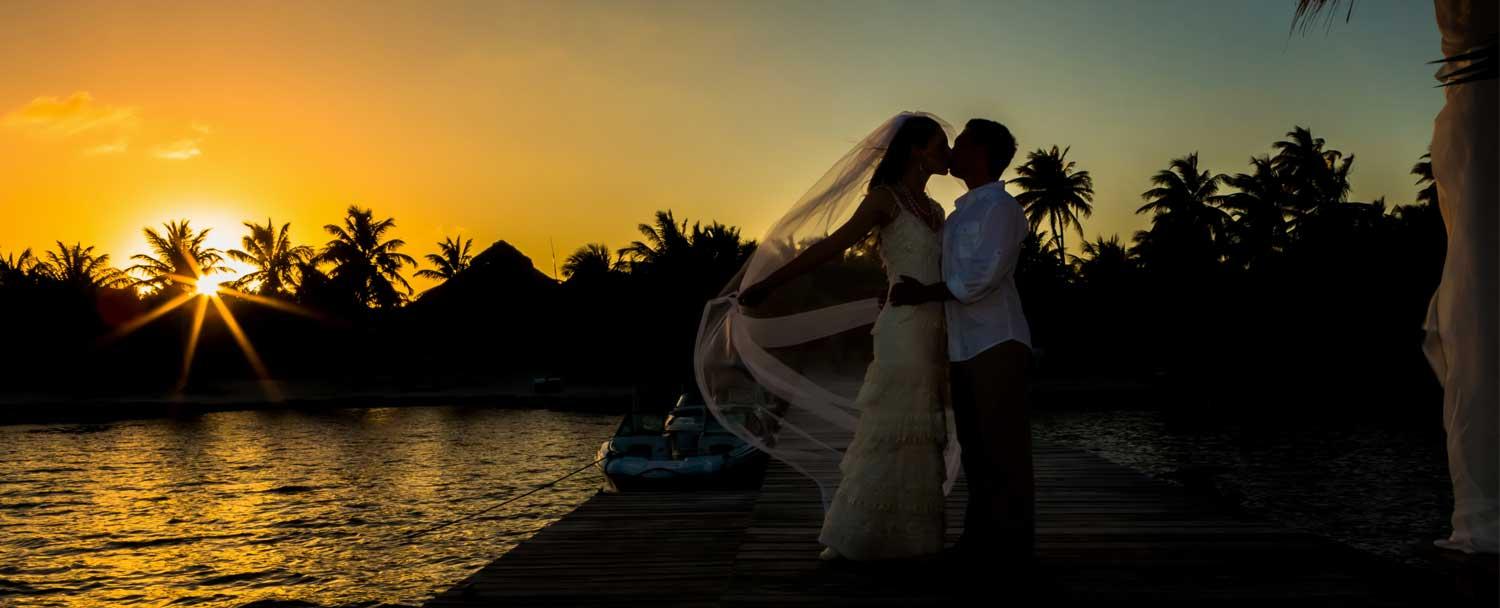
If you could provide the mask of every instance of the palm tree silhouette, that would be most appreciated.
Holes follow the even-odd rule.
[[[1142,193],[1142,199],[1148,202],[1137,209],[1136,214],[1152,213],[1153,224],[1160,222],[1173,222],[1207,228],[1216,236],[1224,233],[1229,216],[1215,205],[1221,201],[1218,191],[1226,176],[1221,174],[1213,175],[1207,170],[1199,168],[1199,155],[1195,152],[1186,156],[1172,159],[1168,168],[1157,172],[1150,180],[1155,187]]]
[[[269,217],[265,226],[247,222],[242,223],[250,232],[242,238],[243,250],[233,249],[225,253],[232,259],[253,266],[256,270],[240,276],[232,285],[238,289],[245,289],[251,284],[256,284],[256,294],[264,296],[286,296],[295,289],[298,279],[297,271],[299,264],[313,257],[314,253],[310,247],[304,245],[292,246],[289,234],[289,223],[284,223],[278,232]]]
[[[296,272],[298,280],[292,295],[294,300],[301,304],[317,309],[333,310],[342,312],[359,307],[354,289],[343,289],[336,285],[324,270],[320,268],[320,258],[314,257],[296,263]]]
[[[1054,145],[1048,152],[1040,149],[1028,153],[1027,161],[1016,169],[1018,176],[1012,181],[1024,190],[1015,197],[1024,207],[1034,232],[1045,218],[1050,223],[1050,234],[1056,242],[1060,262],[1066,265],[1064,233],[1070,224],[1077,230],[1080,238],[1084,237],[1079,217],[1089,217],[1092,212],[1091,204],[1094,194],[1091,176],[1088,171],[1074,171],[1075,163],[1065,159],[1070,147],[1060,150]]]
[[[383,240],[386,234],[396,226],[393,217],[374,221],[372,210],[351,205],[347,210],[343,225],[329,224],[323,228],[334,237],[325,246],[319,258],[334,265],[328,277],[352,290],[357,301],[366,306],[390,307],[400,304],[405,296],[396,290],[396,283],[404,288],[408,297],[413,292],[410,285],[399,272],[406,265],[417,266],[416,261],[410,256],[396,251],[406,243],[399,239]]]
[[[756,247],[756,242],[743,240],[737,228],[714,222],[705,227],[696,222],[689,229],[687,219],[678,224],[670,210],[656,212],[654,224],[639,224],[638,229],[645,238],[619,250],[620,261],[616,262],[629,270],[631,274],[678,277],[688,283],[705,285],[725,281],[733,274]]]
[[[1409,172],[1419,178],[1415,185],[1423,186],[1416,196],[1416,200],[1421,203],[1435,208],[1438,204],[1438,196],[1429,152],[1422,155],[1418,161]]]
[[[1086,281],[1093,283],[1118,280],[1133,267],[1134,262],[1126,246],[1122,243],[1117,235],[1113,235],[1107,239],[1101,236],[1095,241],[1085,241],[1081,247],[1083,256],[1074,256],[1073,260],[1080,276]]]
[[[1251,157],[1252,172],[1225,176],[1222,182],[1237,191],[1220,197],[1221,207],[1231,212],[1233,220],[1230,230],[1234,258],[1237,265],[1248,267],[1255,265],[1285,246],[1287,230],[1288,185],[1276,168],[1269,156]]]
[[[121,271],[109,266],[109,254],[94,255],[94,246],[83,248],[79,242],[70,247],[57,240],[57,250],[46,252],[47,261],[43,266],[43,271],[52,279],[67,285],[86,288],[101,287],[122,287],[131,283],[130,278]]]
[[[654,224],[638,224],[638,231],[645,237],[644,241],[633,241],[630,245],[619,250],[618,254],[633,272],[639,269],[667,263],[686,254],[691,247],[688,236],[687,221],[677,224],[670,210],[662,211],[656,211]]]
[[[0,257],[0,287],[12,287],[36,284],[40,278],[44,278],[45,269],[42,263],[33,253],[31,249],[27,248],[18,254],[12,253],[4,257]]]
[[[192,285],[185,280],[220,272],[224,258],[217,249],[205,247],[204,243],[210,229],[195,232],[191,227],[189,220],[167,221],[161,234],[149,226],[144,229],[145,238],[154,254],[137,254],[131,258],[139,263],[129,268],[128,272],[138,273],[142,278],[136,282],[137,286],[160,291],[167,288],[188,289]]]
[[[1225,242],[1230,220],[1228,214],[1215,205],[1222,200],[1217,191],[1224,177],[1199,168],[1198,153],[1170,160],[1169,168],[1156,173],[1150,181],[1156,186],[1142,193],[1146,204],[1137,209],[1136,214],[1151,213],[1152,228],[1145,234],[1137,233],[1136,240],[1140,255],[1148,264],[1170,266],[1210,264],[1218,260],[1219,254],[1214,245]]]
[[[472,239],[463,240],[460,234],[438,243],[440,253],[428,254],[424,257],[438,269],[423,269],[416,272],[414,276],[440,280],[449,280],[467,268],[472,260],[473,256],[470,252]]]
[[[694,260],[713,268],[722,268],[726,266],[736,269],[741,261],[747,258],[756,246],[755,241],[742,240],[739,228],[713,222],[704,229],[695,224],[689,238]]]
[[[590,243],[579,247],[565,259],[561,272],[569,280],[589,280],[607,276],[622,269],[623,260],[616,259],[610,249],[604,243]]]
[[[1292,220],[1293,226],[1303,216],[1326,206],[1345,201],[1350,190],[1349,176],[1355,157],[1351,155],[1346,156],[1340,151],[1326,147],[1325,139],[1313,136],[1309,129],[1296,125],[1293,130],[1286,134],[1287,139],[1272,143],[1276,153],[1272,158],[1272,165],[1288,184],[1290,191],[1289,206],[1297,214]]]
[[[1222,226],[1221,221],[1228,218],[1212,205],[1219,201],[1218,190],[1225,177],[1224,175],[1211,175],[1209,171],[1200,169],[1198,155],[1195,151],[1187,156],[1172,159],[1169,163],[1169,168],[1157,172],[1150,180],[1154,186],[1141,195],[1148,202],[1136,210],[1137,214],[1152,212],[1153,220],[1182,217],[1196,221],[1204,219],[1213,220],[1207,224]]]

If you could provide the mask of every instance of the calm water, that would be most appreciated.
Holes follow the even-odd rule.
[[[1357,414],[1319,417],[1315,412],[1279,413],[1223,412],[1210,409],[1195,413],[1147,411],[1070,411],[1039,414],[1033,426],[1038,437],[1087,449],[1109,459],[1166,480],[1217,494],[1250,514],[1316,533],[1383,557],[1423,568],[1432,563],[1415,549],[1430,548],[1432,540],[1445,536],[1452,503],[1439,413],[1433,412],[1429,420],[1379,421]]]
[[[121,422],[95,426],[0,426],[0,606],[237,606],[270,600],[330,606],[414,605],[455,583],[594,493],[600,478],[591,471],[478,519],[401,546],[395,537],[496,503],[592,461],[596,446],[613,431],[617,417],[554,412],[434,407],[348,410],[324,413],[231,412],[193,419]],[[1216,488],[1248,509],[1394,559],[1411,559],[1411,545],[1429,542],[1445,523],[1448,503],[1440,430],[1341,423],[1264,424],[1216,415],[1195,417],[1142,411],[1039,413],[1035,425],[1039,437],[1084,448],[1158,476]]]
[[[553,488],[403,546],[391,541],[398,535],[494,504],[591,462],[597,446],[613,432],[616,417],[553,412],[435,407],[347,410],[325,413],[235,412],[206,415],[198,419],[134,421],[97,426],[0,426],[0,606],[237,606],[263,599],[301,600],[327,606],[414,605],[452,585],[596,492],[599,475],[588,470]]]

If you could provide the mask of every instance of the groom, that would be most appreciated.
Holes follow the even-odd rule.
[[[926,285],[906,275],[892,289],[888,299],[892,305],[909,305],[939,300],[945,302],[952,404],[969,492],[964,527],[957,549],[960,554],[1032,565],[1035,559],[1034,484],[1030,432],[1025,400],[1026,371],[1030,352],[1030,333],[1013,276],[1018,256],[1029,227],[1021,205],[1007,193],[1000,177],[1015,155],[1016,143],[1006,127],[994,121],[973,118],[955,141],[951,154],[950,173],[965,182],[970,190],[958,199],[942,230],[942,282]]]

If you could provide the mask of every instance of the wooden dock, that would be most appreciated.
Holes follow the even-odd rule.
[[[824,563],[817,559],[822,513],[815,485],[794,471],[773,461],[759,490],[596,495],[568,515],[425,605],[435,608],[483,606],[895,606],[999,604],[1009,600],[1062,606],[1120,600],[1158,605],[1232,606],[1416,606],[1495,605],[1492,575],[1488,597],[1473,598],[1473,589],[1456,589],[1454,578],[1395,565],[1317,536],[1236,515],[1204,498],[1081,450],[1041,444],[1036,448],[1039,575],[1018,575],[995,565],[978,564],[962,567],[943,561],[879,564]],[[949,542],[962,533],[963,480],[949,497]]]

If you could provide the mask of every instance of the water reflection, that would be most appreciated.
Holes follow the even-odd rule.
[[[598,475],[584,473],[536,495],[407,544],[392,544],[400,535],[493,505],[592,461],[594,447],[613,432],[617,417],[553,412],[434,407],[354,409],[322,412],[234,412],[177,420],[125,422],[108,425],[0,427],[0,605],[75,606],[184,605],[235,606],[266,599],[299,600],[325,606],[366,606],[382,603],[416,604],[452,585],[595,492]],[[1035,422],[1037,438],[1091,449],[1113,460],[1182,484],[1212,490],[1252,511],[1393,558],[1420,564],[1410,549],[1440,535],[1450,506],[1440,426],[1354,424],[1345,419],[1324,422],[1210,412],[1113,411],[1040,411]]]
[[[435,407],[356,409],[325,412],[231,412],[189,419],[125,422],[109,425],[0,427],[0,604],[12,601],[41,606],[201,605],[236,606],[262,599],[300,600],[328,606],[419,602],[451,585],[595,492],[598,476],[582,475],[463,525],[448,528],[406,545],[390,545],[399,535],[490,504],[592,461],[593,449],[614,429],[615,417],[554,412]]]
[[[1447,536],[1446,521],[1452,506],[1441,426],[1435,416],[1427,421],[1361,419],[1357,417],[1304,415],[1292,417],[1206,408],[1199,411],[1069,411],[1040,413],[1034,424],[1037,437],[1095,451],[1106,458],[1219,498],[1256,516],[1316,533],[1383,557],[1418,567],[1433,566],[1417,549],[1430,547],[1431,539]]]

